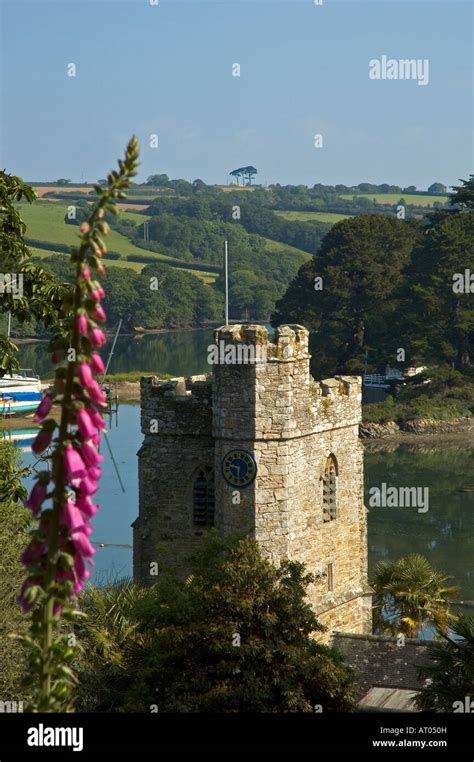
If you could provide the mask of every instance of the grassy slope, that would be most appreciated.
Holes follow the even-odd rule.
[[[39,240],[52,244],[49,250],[33,248],[31,250],[36,256],[45,257],[53,254],[62,255],[55,251],[55,244],[76,246],[78,242],[78,227],[64,224],[64,216],[67,211],[67,205],[63,203],[37,202],[31,206],[21,204],[21,215],[27,226],[27,238]],[[124,236],[112,230],[107,239],[108,250],[122,254],[123,260],[106,260],[106,266],[128,267],[139,273],[146,264],[125,261],[125,257],[130,254],[146,255],[165,262],[170,258],[160,254],[144,250],[137,247]],[[266,238],[266,251],[272,253],[285,253],[302,255],[309,260],[310,255],[297,248]],[[204,283],[211,285],[218,277],[217,273],[197,271],[187,268],[184,262],[181,270],[189,272],[199,278]],[[123,210],[120,214],[123,218],[139,223],[150,217]]]
[[[64,200],[51,203],[46,200],[37,202],[32,205],[21,204],[21,215],[27,226],[26,238],[35,239],[50,244],[49,250],[31,248],[32,253],[40,257],[46,257],[51,255],[64,256],[64,254],[55,251],[55,245],[78,245],[78,227],[64,224],[64,219],[68,206]],[[108,250],[121,255],[121,260],[106,260],[106,266],[127,267],[139,273],[146,264],[125,261],[127,254],[142,255],[165,262],[171,257],[139,248],[122,235],[116,231],[111,231],[107,239]],[[336,214],[290,211],[278,213],[289,219],[313,219],[328,222],[337,222],[346,216]],[[273,254],[283,253],[295,255],[309,259],[310,255],[297,248],[266,238],[266,252]],[[211,285],[218,279],[217,273],[196,271],[188,268],[183,264],[182,271],[193,274],[206,284]],[[121,218],[130,220],[138,224],[152,218],[148,215],[144,215],[128,210],[119,212]]]
[[[143,224],[144,221],[149,221],[152,217],[149,215],[142,214],[129,210],[125,211],[121,210],[117,216],[120,219],[126,219],[130,220],[134,222],[138,225]]]
[[[266,245],[265,248],[266,252],[273,254],[282,253],[295,254],[302,255],[305,259],[309,259],[312,257],[309,253],[297,248],[290,245],[273,240],[274,239],[265,238]]]
[[[67,204],[37,202],[32,205],[21,205],[20,213],[27,226],[26,237],[52,244],[54,250],[54,244],[77,245],[78,241],[78,226],[65,224],[64,217],[67,211]],[[147,254],[151,257],[165,261],[171,258],[161,254],[146,251],[137,247],[125,237],[115,231],[111,231],[107,239],[107,248],[122,255],[124,259],[128,255],[143,255]]]
[[[104,260],[105,266],[110,266],[130,269],[136,272],[140,272],[146,265],[142,263],[127,262],[123,260]],[[29,247],[31,254],[38,257],[43,258],[51,256],[59,256],[68,257],[68,255],[62,252],[57,252],[53,250],[38,249],[34,247]]]
[[[276,211],[275,214],[288,220],[309,221],[314,221],[336,223],[351,216],[342,214],[321,212],[299,211],[287,210],[289,211]]]
[[[407,203],[407,205],[424,206],[431,206],[435,202],[446,203],[449,197],[445,196],[426,195],[406,194],[402,193],[374,194],[344,194],[340,197],[344,199],[351,200],[355,197],[364,197],[372,200],[375,199],[378,203],[395,205],[402,197]]]

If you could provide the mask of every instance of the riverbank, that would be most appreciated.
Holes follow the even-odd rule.
[[[383,424],[367,423],[361,424],[359,428],[359,436],[367,448],[374,448],[392,446],[429,443],[439,445],[443,443],[450,443],[474,441],[474,418],[463,418],[448,421],[428,419],[424,419],[402,422],[388,422]],[[119,403],[139,405],[140,401],[140,381],[114,380],[113,376],[106,379],[112,389],[112,396],[118,399]],[[34,426],[33,415],[24,416],[16,416],[4,419],[0,423],[0,427],[13,430]],[[144,376],[153,374],[142,372]]]
[[[359,427],[359,437],[364,440],[375,440],[386,439],[403,441],[418,440],[424,438],[428,439],[434,436],[464,436],[471,432],[474,436],[474,418],[468,418],[462,417],[445,420],[428,418],[396,421],[390,421],[383,423],[362,422]]]
[[[120,338],[139,338],[142,336],[146,336],[187,333],[205,331],[211,330],[219,327],[223,325],[223,320],[215,322],[212,322],[196,326],[190,326],[170,328],[144,329],[136,329],[130,332],[120,332]],[[48,343],[52,336],[44,337],[19,337],[11,336],[12,340],[18,345],[44,343]],[[105,332],[108,339],[114,338],[115,331],[106,331]],[[230,320],[229,325],[239,324],[239,321]]]

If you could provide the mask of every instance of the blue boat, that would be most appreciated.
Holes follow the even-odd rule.
[[[6,375],[0,378],[0,415],[7,416],[34,412],[40,403],[43,396],[39,377],[29,370],[20,370],[15,373],[10,375]]]

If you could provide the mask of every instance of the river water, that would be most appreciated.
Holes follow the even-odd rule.
[[[403,445],[369,444],[365,456],[365,483],[366,505],[369,505],[369,490],[384,483],[390,486],[427,488],[429,497],[428,511],[420,511],[416,508],[370,508],[368,520],[369,571],[381,560],[393,560],[412,552],[422,553],[438,569],[453,577],[453,583],[460,587],[459,598],[473,601],[474,595],[474,441],[466,439],[448,443],[433,438],[428,444]],[[137,452],[141,444],[138,404],[121,404],[117,415],[110,420],[108,438],[125,490],[123,494],[108,448],[103,444],[104,470],[98,497],[101,509],[94,519],[94,541],[106,545],[97,549],[92,580],[99,583],[129,575],[132,571],[132,533],[130,525],[138,513]],[[148,335],[138,339],[125,337],[119,339],[110,367],[111,373],[138,370],[159,374],[188,375],[208,372],[207,347],[212,341],[212,331],[201,331]],[[22,345],[20,360],[22,367],[34,367],[44,378],[52,375],[45,344]],[[32,464],[34,459],[31,453],[24,453],[25,463]]]

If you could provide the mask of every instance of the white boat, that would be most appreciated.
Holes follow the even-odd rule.
[[[2,391],[3,387],[33,385],[37,385],[40,381],[39,376],[35,374],[32,369],[18,369],[15,373],[3,375],[0,379],[0,391]]]
[[[39,404],[42,398],[41,380],[31,369],[20,369],[14,373],[3,376],[0,380],[0,415],[6,416],[9,415],[22,414],[35,411]]]
[[[6,441],[10,442],[22,452],[31,452],[31,446],[38,433],[39,428],[25,428],[27,429],[7,430],[0,430],[0,441]]]

